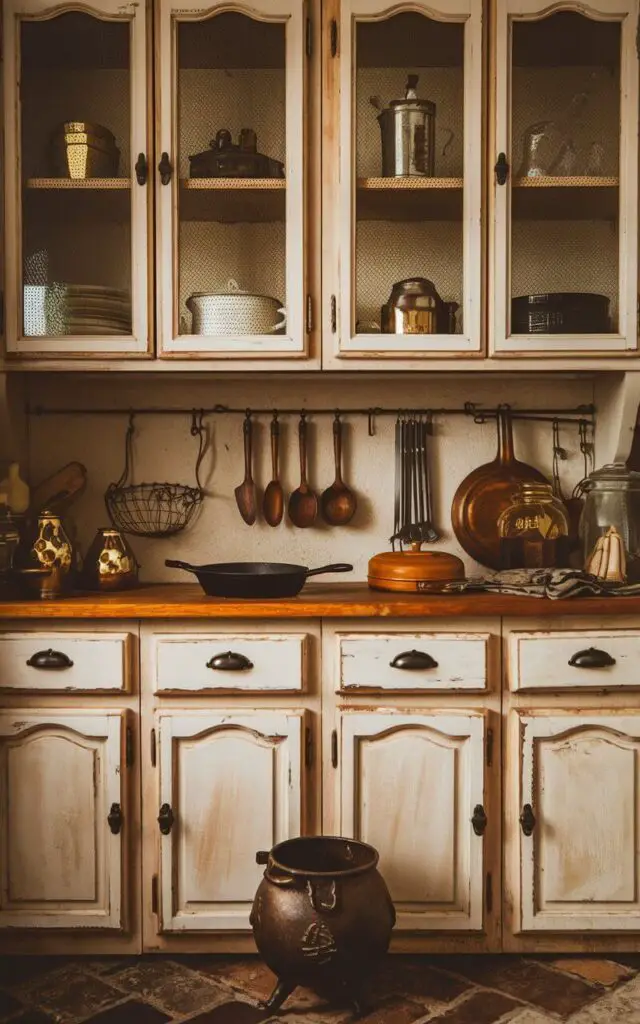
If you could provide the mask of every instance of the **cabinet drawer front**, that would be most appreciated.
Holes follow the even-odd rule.
[[[188,636],[162,635],[154,637],[155,691],[183,691],[224,690],[249,691],[264,690],[289,692],[302,690],[304,681],[305,639],[304,634],[192,634]]]
[[[396,633],[392,634],[342,635],[339,640],[340,650],[340,688],[344,690],[360,688],[402,691],[450,689],[471,690],[485,689],[487,682],[487,646],[490,634],[480,634]]]
[[[131,671],[131,635],[126,633],[19,632],[0,635],[0,690],[33,690],[50,692],[73,691],[122,691],[128,689]]]
[[[509,638],[509,681],[511,690],[610,688],[615,687],[640,687],[640,630],[591,630],[585,631],[566,631],[555,633],[513,632]]]

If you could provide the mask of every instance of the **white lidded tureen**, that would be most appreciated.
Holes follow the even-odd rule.
[[[192,334],[213,336],[222,335],[268,335],[282,332],[286,325],[286,310],[278,299],[271,296],[243,292],[235,280],[230,279],[227,286],[228,291],[220,293],[194,293],[186,300],[186,305],[192,315]]]

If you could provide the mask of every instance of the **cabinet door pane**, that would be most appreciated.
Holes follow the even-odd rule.
[[[264,0],[252,6],[252,15],[228,10],[228,5],[214,4],[203,19],[201,10],[174,12],[161,2],[161,47],[170,56],[160,67],[163,100],[161,149],[173,166],[170,181],[165,174],[160,187],[161,221],[162,296],[161,315],[163,347],[166,351],[224,352],[239,356],[304,352],[306,344],[303,320],[305,277],[303,242],[303,113],[305,100],[304,21],[302,0]],[[172,265],[166,240],[175,254]]]
[[[635,32],[635,4],[612,5],[603,0],[584,13],[574,10],[543,10],[532,2],[502,0],[498,24],[498,153],[496,177],[497,246],[496,285],[496,349],[532,352],[619,350],[636,347],[637,263],[637,151],[638,83]],[[506,184],[500,170],[505,160],[510,169]]]
[[[49,928],[122,928],[122,840],[126,826],[127,808],[122,806],[121,771],[121,713],[58,714],[54,711],[17,711],[0,714],[0,927]],[[120,831],[114,834],[107,819],[115,805],[124,813]]]
[[[518,735],[522,768],[520,809],[530,804],[535,820],[530,836],[519,830],[521,873],[521,894],[520,921],[522,931],[602,931],[637,930],[640,926],[640,886],[638,848],[640,817],[638,760],[640,749],[640,716],[606,714],[595,716],[523,716],[513,723],[511,737]]]
[[[483,803],[483,747],[484,723],[482,715],[450,716],[370,713],[344,713],[341,717],[341,810],[340,833],[372,844],[380,854],[380,870],[387,883],[397,911],[397,930],[473,930],[482,928],[482,889],[483,839],[473,833],[471,821],[475,806]]]
[[[369,0],[345,0],[342,5],[340,57],[340,205],[339,212],[340,280],[339,351],[346,353],[379,352],[387,355],[480,350],[480,232],[482,3],[395,6],[390,13],[388,4]]]
[[[266,711],[248,715],[202,711],[189,714],[163,714],[159,715],[160,769],[160,803],[170,805],[174,820],[170,832],[161,837],[161,929],[181,931],[218,930],[248,930],[251,905],[263,870],[256,865],[255,855],[258,850],[268,850],[278,842],[300,834],[302,793],[301,772],[302,713]]]
[[[107,0],[93,13],[76,10],[54,13],[35,0],[6,6],[5,24],[9,38],[5,77],[6,110],[17,107],[18,118],[6,118],[7,296],[7,339],[9,352],[75,354],[109,352],[146,352],[148,344],[147,195],[142,170],[146,155],[146,74],[144,5],[120,5]],[[143,183],[138,184],[134,168],[137,164]]]

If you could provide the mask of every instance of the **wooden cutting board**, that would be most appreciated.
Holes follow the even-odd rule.
[[[70,504],[71,500],[81,492],[86,484],[87,474],[86,468],[80,462],[71,462],[44,480],[33,489],[31,494],[30,513],[35,516],[44,509],[59,512]]]

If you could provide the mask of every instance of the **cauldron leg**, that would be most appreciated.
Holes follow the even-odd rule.
[[[279,979],[273,991],[268,999],[264,1003],[264,1008],[273,1011],[278,1011],[288,997],[293,991],[296,986],[286,981]]]
[[[371,1009],[370,1003],[365,992],[364,986],[351,984],[348,988],[347,994],[351,1005],[353,1009],[355,1018],[365,1016]]]

